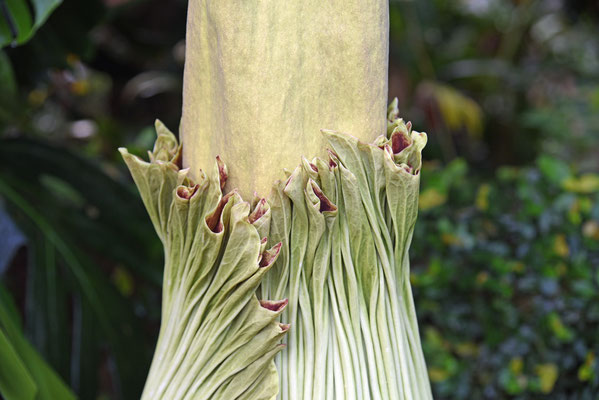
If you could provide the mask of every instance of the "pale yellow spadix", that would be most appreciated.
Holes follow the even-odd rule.
[[[301,157],[324,156],[327,145],[320,129],[330,129],[348,133],[366,142],[386,132],[387,73],[388,67],[388,0],[189,0],[181,132],[184,166],[191,168],[192,176],[199,176],[199,170],[211,167],[217,154],[228,165],[230,179],[227,184],[229,189],[238,188],[244,199],[251,200],[254,191],[263,196],[268,194],[274,180],[281,178],[283,169],[293,170],[300,162]]]

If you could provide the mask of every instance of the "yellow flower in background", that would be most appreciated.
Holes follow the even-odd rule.
[[[491,188],[489,184],[482,184],[479,188],[477,193],[475,202],[478,209],[482,211],[486,211],[488,209],[489,205],[489,198],[490,190]]]
[[[420,85],[419,91],[422,96],[435,101],[444,124],[451,131],[457,131],[464,129],[472,136],[478,138],[482,137],[483,125],[483,111],[476,101],[458,91],[458,90],[450,86],[436,82],[426,82]]]
[[[446,202],[447,198],[446,194],[442,193],[434,188],[430,188],[425,190],[420,194],[419,199],[419,210],[425,211],[436,207],[442,205]]]
[[[489,278],[489,276],[488,272],[484,271],[480,272],[479,272],[476,277],[476,284],[479,286],[481,286],[487,282]]]
[[[599,222],[598,222],[594,220],[591,220],[584,223],[582,229],[583,236],[584,236],[591,239],[598,240],[599,242]]]
[[[584,174],[577,178],[573,177],[566,179],[562,184],[563,188],[568,191],[578,193],[588,194],[593,193],[599,191],[599,174]]]
[[[462,342],[455,345],[455,349],[456,353],[462,357],[470,357],[478,355],[479,351],[479,349],[476,343],[472,342]]]
[[[35,107],[42,105],[45,101],[47,99],[48,95],[47,91],[44,89],[33,89],[28,95],[27,99],[30,104]]]
[[[440,382],[445,381],[449,376],[449,372],[441,368],[435,367],[430,367],[428,370],[429,378],[430,376],[431,381],[436,382]]]
[[[568,245],[566,241],[565,235],[561,234],[558,234],[555,238],[554,240],[553,249],[555,253],[561,257],[566,257],[570,254],[570,250]]]
[[[581,381],[588,381],[595,376],[596,362],[595,363],[596,358],[594,352],[588,352],[584,364],[578,369],[578,379]]]
[[[553,389],[558,377],[559,373],[558,367],[552,363],[543,363],[545,364],[540,364],[535,367],[535,371],[540,380],[540,388],[542,393],[546,394],[550,393]]]
[[[524,366],[523,359],[520,357],[515,357],[510,360],[509,368],[512,373],[516,375],[522,373],[523,369],[523,364]]]
[[[557,338],[565,342],[569,342],[574,337],[574,333],[564,324],[558,314],[554,313],[550,313],[548,317],[548,321],[549,327]]]

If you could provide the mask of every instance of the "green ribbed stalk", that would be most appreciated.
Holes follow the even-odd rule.
[[[235,191],[223,196],[222,190],[227,176],[225,165],[217,161],[210,175],[202,174],[195,182],[189,178],[187,169],[180,169],[179,162],[181,149],[174,135],[158,122],[157,126],[158,138],[148,163],[120,149],[135,181],[165,251],[165,264],[163,288],[162,320],[159,338],[142,399],[248,399],[272,399],[278,391],[278,380],[273,361],[274,356],[283,347],[278,343],[289,327],[276,321],[287,301],[258,301],[255,291],[279,253],[280,245],[274,245],[269,251],[250,218],[250,207]]]
[[[387,111],[388,0],[242,0],[189,0],[181,134],[183,148],[163,125],[157,124],[158,139],[148,164],[122,151],[165,249],[165,264],[162,321],[160,337],[144,393],[144,399],[230,399],[427,400],[432,398],[421,346],[410,285],[408,251],[416,218],[422,149],[427,135],[413,131],[397,115],[396,101]],[[274,179],[288,176],[275,184],[268,199],[251,194],[268,192]],[[278,354],[281,338],[288,347]],[[219,156],[231,167],[229,175]],[[215,165],[207,175],[200,169]],[[311,162],[301,156],[317,156]]]
[[[417,214],[421,151],[426,142],[426,134],[411,131],[411,126],[397,118],[396,101],[389,109],[388,133],[376,139],[373,144],[362,144],[349,135],[329,131],[323,132],[332,150],[328,162],[321,159],[306,160],[293,172],[287,181],[276,186],[270,197],[270,243],[282,243],[281,254],[265,278],[260,291],[262,297],[289,298],[289,304],[281,318],[293,326],[286,338],[287,350],[277,356],[277,368],[281,376],[281,399],[432,399],[430,385],[422,352],[409,279],[408,251]]]
[[[180,145],[165,127],[157,123],[158,139],[149,164],[121,149],[166,251],[161,332],[143,398],[150,399],[348,399],[432,399],[421,346],[409,278],[409,248],[417,215],[421,154],[427,138],[397,117],[396,101],[390,108],[387,132],[368,145],[347,134],[322,131],[331,148],[328,159],[304,160],[285,181],[276,182],[268,199],[254,198],[251,206],[234,191],[223,195],[228,170],[218,158],[210,175],[202,174],[196,183],[188,177],[189,169],[179,169]],[[278,355],[281,337],[288,348]],[[281,314],[284,324],[274,321]]]

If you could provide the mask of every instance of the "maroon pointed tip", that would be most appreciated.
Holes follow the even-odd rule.
[[[289,176],[285,182],[284,189],[283,187],[283,192],[285,192],[290,184],[292,180],[293,176],[292,174],[291,176]]]
[[[189,194],[189,190],[187,187],[179,186],[176,191],[177,196],[182,199],[189,199],[190,195]]]
[[[331,149],[327,149],[328,154],[329,158],[329,167],[331,170],[338,166],[338,162],[339,158],[337,154],[332,150]]]
[[[182,155],[182,146],[178,146],[178,147],[171,161],[179,170],[183,168]]]
[[[222,212],[226,204],[229,200],[236,192],[235,190],[222,197],[213,213],[206,217],[205,221],[210,230],[215,233],[221,233],[224,227],[222,221]]]
[[[228,176],[225,163],[222,160],[218,154],[216,157],[219,173],[219,179],[220,187],[221,191],[224,190],[225,185],[228,178]]]
[[[392,133],[391,139],[391,143],[393,154],[397,154],[399,153],[412,144],[411,140],[407,134],[400,131],[396,131]]]
[[[181,186],[177,187],[176,191],[176,195],[180,198],[185,200],[189,200],[197,191],[198,187],[198,185],[196,184],[190,187],[185,186]]]
[[[279,253],[282,246],[282,242],[279,242],[270,249],[263,252],[262,256],[259,262],[259,267],[263,268],[269,266],[274,263],[274,262],[278,256]]]
[[[282,311],[288,304],[288,299],[285,299],[281,300],[260,300],[260,305],[264,308],[277,313]]]
[[[248,220],[251,224],[255,223],[258,220],[265,214],[267,210],[266,205],[267,204],[265,198],[261,198],[255,208],[253,212],[249,215]]]
[[[315,182],[312,182],[312,188],[314,192],[319,199],[320,201],[320,207],[319,211],[321,212],[330,211],[336,211],[337,207],[330,201]]]

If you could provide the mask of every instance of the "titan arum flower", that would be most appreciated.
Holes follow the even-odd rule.
[[[157,348],[144,392],[143,399],[432,399],[421,346],[410,284],[408,251],[417,214],[421,152],[427,138],[398,117],[397,100],[387,110],[388,10],[387,0],[339,1],[190,0],[189,5],[181,130],[182,146],[168,129],[157,121],[158,139],[147,163],[121,149],[165,250],[162,322]]]

